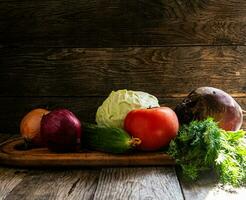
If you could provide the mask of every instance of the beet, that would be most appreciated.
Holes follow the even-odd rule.
[[[230,95],[223,91],[219,89],[211,87],[200,87],[190,93],[181,103],[176,106],[175,111],[179,119],[180,124],[186,124],[194,120],[202,120],[208,117],[212,117],[218,123],[219,127],[227,131],[236,131],[240,129],[242,125],[243,119],[243,115],[242,110],[240,106]]]

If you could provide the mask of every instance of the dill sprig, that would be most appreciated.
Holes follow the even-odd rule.
[[[241,130],[233,132],[231,131],[225,131],[219,128],[216,122],[215,123],[211,117],[207,119],[202,121],[193,121],[187,125],[182,125],[176,138],[172,140],[169,146],[168,154],[174,158],[175,158],[176,162],[180,167],[184,178],[188,180],[197,180],[201,173],[210,169],[214,169],[218,175],[220,183],[236,186],[244,185],[246,181],[246,148],[245,131]]]

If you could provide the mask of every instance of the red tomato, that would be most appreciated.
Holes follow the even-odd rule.
[[[138,148],[145,151],[152,151],[160,149],[160,148],[168,145],[172,139],[176,137],[179,127],[178,119],[174,111],[167,107],[157,107],[159,108],[141,109],[134,110],[128,113],[124,121],[124,129],[132,136],[141,139],[141,143]]]

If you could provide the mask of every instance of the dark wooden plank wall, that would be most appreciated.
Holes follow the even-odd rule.
[[[98,46],[102,47],[136,46],[147,46],[152,45],[156,46],[177,45],[211,45],[215,44],[219,45],[223,44],[228,45],[235,44],[244,45],[246,37],[246,1],[242,0],[144,0],[71,0],[24,0],[20,1],[16,0],[1,0],[0,19],[0,25],[1,29],[0,34],[1,42],[3,46],[48,46],[93,47]]]
[[[11,0],[1,0],[0,5],[0,123],[0,132],[17,133],[19,122],[24,113],[35,107],[47,107],[51,109],[58,107],[66,107],[72,110],[82,119],[88,121],[93,121],[96,110],[110,91],[125,88],[145,91],[157,96],[161,103],[173,107],[191,90],[200,86],[212,86],[220,88],[233,95],[246,110],[246,1],[242,0],[167,0],[146,1],[142,0],[117,0],[113,1],[105,0],[80,1],[54,0],[25,0],[21,1]]]

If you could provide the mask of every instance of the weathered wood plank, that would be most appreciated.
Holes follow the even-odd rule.
[[[11,169],[0,167],[0,198],[1,200],[5,198],[13,189],[14,187],[20,183],[25,176],[27,172],[28,171],[23,170]]]
[[[223,188],[217,184],[216,179],[213,173],[209,173],[205,175],[201,177],[201,179],[194,183],[187,183],[181,180],[181,184],[185,198],[186,199],[205,200],[203,199],[216,200],[224,200],[226,199],[241,200],[245,199],[246,189],[245,187],[237,188],[228,187],[228,186]]]
[[[96,188],[100,170],[94,169],[86,169],[82,170],[78,170],[62,171],[57,170],[41,171],[29,171],[29,175],[24,178],[22,182],[18,185],[7,195],[6,200],[17,200],[21,199],[26,200],[31,200],[65,199],[92,199],[94,192]]]
[[[13,134],[5,133],[0,133],[0,143],[1,143],[10,138],[13,137]]]
[[[14,169],[10,169],[5,167],[0,167],[0,200],[4,199],[12,190],[14,187],[20,183],[25,175],[26,175],[27,171],[23,170]],[[12,134],[0,133],[0,143],[1,143],[10,138],[11,138],[15,136]]]
[[[168,167],[161,167],[159,168],[119,168],[117,169],[113,168],[103,169],[101,172],[98,183],[97,189],[94,196],[94,200],[101,200],[116,199],[121,200],[129,199],[133,200],[138,199],[155,199],[164,200],[183,199],[182,193],[176,175],[174,168]]]
[[[221,44],[245,44],[246,38],[246,2],[243,0],[198,0],[194,1],[184,0],[180,1],[166,0],[145,1],[139,0],[136,1],[128,0],[123,1],[117,0],[112,1],[108,0],[79,1],[73,0],[39,0],[33,1],[29,0],[19,1],[5,0],[0,2],[0,45],[7,46],[15,45],[26,46],[43,46],[102,47],[142,45],[158,45]]]
[[[0,50],[1,67],[0,70],[0,81],[5,84],[0,84],[1,96],[74,96],[78,97],[85,96],[107,96],[113,90],[125,88],[136,90],[144,90],[159,97],[174,96],[187,93],[199,86],[212,86],[220,88],[236,96],[246,96],[246,47],[237,47],[225,46],[223,47],[187,47],[155,48],[129,48],[119,49],[103,48],[91,49],[71,48],[67,49],[59,48],[36,48],[32,49],[28,48],[20,48],[14,49],[8,48]]]
[[[38,98],[32,97],[21,97],[17,98],[13,97],[9,97],[3,98],[3,96],[0,100],[0,109],[2,113],[0,116],[0,124],[5,124],[1,128],[1,132],[12,134],[19,134],[19,125],[20,121],[24,115],[32,109],[40,107],[47,108],[51,110],[57,108],[65,108],[69,109],[75,113],[82,121],[94,122],[97,109],[102,103],[106,97],[75,97],[77,98],[71,97],[37,97]],[[182,101],[182,98],[167,98],[163,97],[159,99],[160,104],[174,108],[178,103]],[[242,107],[242,108],[246,109],[246,97],[237,98],[236,99]],[[245,118],[243,127],[246,129],[246,120]]]

